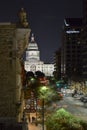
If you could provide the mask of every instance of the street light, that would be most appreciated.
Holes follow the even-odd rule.
[[[45,95],[47,91],[48,88],[46,86],[42,86],[40,90],[41,97],[42,101],[42,130],[44,130],[44,103]]]
[[[44,130],[44,97],[42,100],[42,130]]]

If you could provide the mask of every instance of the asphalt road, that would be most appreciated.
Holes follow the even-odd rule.
[[[71,97],[67,96],[69,97],[64,97],[64,99],[58,102],[54,105],[55,104],[52,105],[53,109],[55,105],[55,109],[62,108],[66,109],[68,111],[77,117],[81,118],[85,120],[87,120],[87,108],[85,108],[83,103],[79,100],[72,97]]]

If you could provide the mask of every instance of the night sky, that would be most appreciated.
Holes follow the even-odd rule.
[[[17,15],[18,11],[23,7],[26,11],[27,12],[27,16],[29,24],[30,27],[32,32],[30,33],[34,33],[36,42],[37,42],[40,52],[41,60],[45,62],[50,62],[50,64],[53,60],[54,52],[60,47],[61,43],[61,33],[63,25],[64,18],[69,17],[75,18],[78,17],[82,17],[82,0],[1,0],[0,3],[0,22],[15,22],[18,20]]]

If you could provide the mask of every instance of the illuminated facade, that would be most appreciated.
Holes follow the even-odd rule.
[[[25,69],[27,72],[30,71],[34,72],[39,71],[43,72],[46,76],[53,76],[54,66],[54,64],[44,64],[44,62],[42,61],[40,61],[40,51],[38,50],[38,46],[34,39],[34,37],[32,34],[31,39],[31,40],[28,45],[26,52],[26,58],[24,63]]]

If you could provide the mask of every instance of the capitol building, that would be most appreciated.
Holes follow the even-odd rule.
[[[46,64],[42,61],[40,61],[40,51],[39,51],[37,43],[35,41],[34,36],[32,33],[31,39],[28,45],[26,50],[25,55],[24,67],[27,72],[30,71],[32,71],[34,74],[36,71],[40,71],[44,73],[46,77],[47,76],[53,76],[54,68],[54,64]]]

